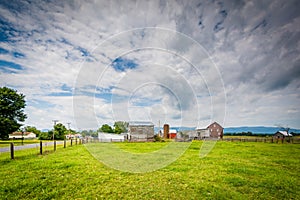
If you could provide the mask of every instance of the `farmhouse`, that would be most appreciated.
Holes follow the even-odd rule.
[[[205,128],[197,128],[196,130],[197,134],[196,135],[199,139],[203,139],[211,137],[210,136],[209,129]]]
[[[216,122],[213,123],[208,126],[209,127],[203,128],[197,128],[194,130],[186,132],[185,134],[188,135],[189,139],[200,139],[211,138],[215,138],[222,139],[223,137],[223,127],[219,124]]]
[[[286,131],[277,131],[273,136],[274,138],[279,139],[283,139],[287,137],[291,137],[294,136]]]
[[[34,139],[36,138],[36,134],[31,132],[22,132],[24,133],[20,132],[14,132],[11,134],[9,134],[9,139],[22,139],[23,136],[24,138],[25,139]]]
[[[152,139],[154,136],[154,124],[151,122],[143,122],[135,121],[133,122],[129,122],[128,129],[128,136],[130,140],[137,139]]]

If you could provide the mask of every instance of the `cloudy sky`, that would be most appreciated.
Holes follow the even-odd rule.
[[[168,123],[172,126],[193,126],[204,127],[214,120],[226,127],[233,126],[257,125],[272,126],[279,124],[300,129],[300,14],[300,1],[268,0],[188,1],[146,1],[140,0],[134,1],[52,0],[48,1],[36,0],[0,0],[0,85],[13,88],[26,95],[27,106],[25,111],[29,117],[24,124],[35,126],[40,129],[50,129],[53,125],[52,120],[56,119],[65,124],[71,121],[71,128],[79,130],[86,129],[95,129],[105,123],[112,124],[116,120],[135,121],[152,121],[155,125]]]

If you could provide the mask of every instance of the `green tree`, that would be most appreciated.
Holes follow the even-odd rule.
[[[52,133],[54,132],[49,132],[51,131],[47,132],[44,132],[40,133],[38,138],[41,140],[50,140],[53,134]]]
[[[114,131],[111,126],[110,126],[107,124],[103,124],[101,128],[97,130],[100,132],[110,133],[114,133]]]
[[[25,105],[26,107],[25,96],[22,94],[18,94],[17,91],[6,87],[1,87],[0,90],[0,138],[3,139],[7,139],[9,134],[13,132],[18,130],[22,125],[20,122],[24,122],[27,117],[24,111]]]
[[[128,124],[128,122],[118,121],[114,123],[114,132],[118,134],[122,133],[127,132]]]
[[[68,133],[68,130],[67,129],[63,124],[59,123],[55,125],[54,128],[55,133],[54,136],[55,139],[64,139],[66,134]],[[52,134],[52,138],[53,140],[53,136]]]
[[[38,138],[39,136],[41,133],[42,132],[35,127],[33,126],[26,126],[25,129],[26,132],[30,132],[35,133]]]

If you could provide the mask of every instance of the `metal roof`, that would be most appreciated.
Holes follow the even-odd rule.
[[[292,134],[288,133],[286,132],[288,131],[277,131],[280,133],[285,136],[292,136]]]
[[[151,122],[145,121],[131,121],[130,123],[129,121],[129,126],[153,126],[155,125]]]

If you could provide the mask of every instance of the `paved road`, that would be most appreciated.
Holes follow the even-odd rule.
[[[29,144],[25,145],[21,146],[23,145],[18,146],[14,146],[15,151],[20,150],[34,148],[39,148],[40,143],[39,145],[39,143],[35,143],[33,144]],[[4,147],[0,148],[0,152],[10,152],[10,146],[8,147]],[[43,142],[43,147],[48,146],[53,146],[53,141],[51,142]],[[63,144],[63,141],[56,141],[57,146],[59,144]]]

